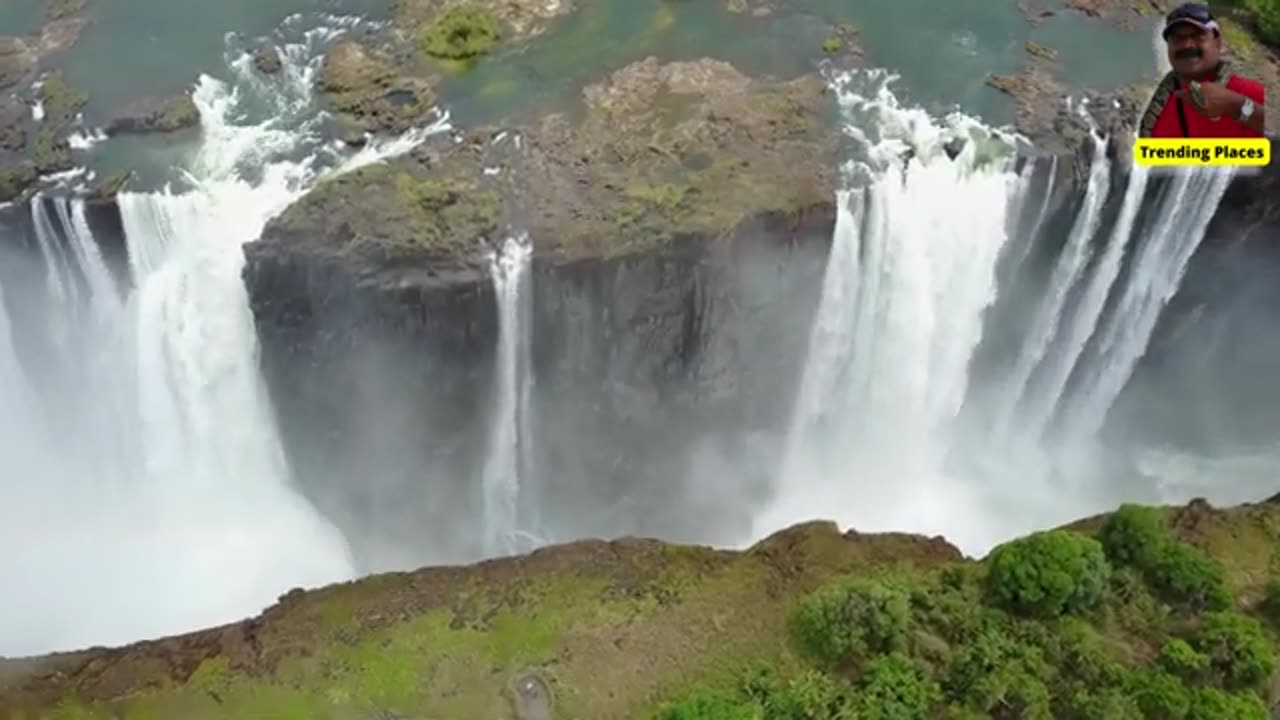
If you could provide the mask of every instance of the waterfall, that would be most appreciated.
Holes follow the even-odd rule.
[[[941,529],[938,524],[964,513],[972,501],[963,487],[946,479],[943,467],[945,440],[966,394],[969,358],[980,339],[982,314],[995,297],[995,265],[1007,238],[1007,218],[1025,184],[1014,170],[1008,143],[958,113],[937,124],[919,111],[901,108],[884,84],[866,95],[844,89],[840,101],[854,125],[849,133],[859,140],[864,158],[850,166],[848,175],[867,184],[837,194],[838,217],[830,255],[775,502],[757,521],[757,532],[814,517],[829,517],[834,507],[859,529],[892,528]],[[962,137],[965,145],[953,161],[944,150]]]
[[[1057,333],[1069,293],[1082,276],[1091,254],[1093,238],[1101,222],[1101,211],[1109,193],[1111,164],[1106,157],[1106,141],[1092,134],[1093,151],[1090,173],[1083,203],[1078,212],[1066,243],[1030,328],[1032,335],[1024,345],[1013,370],[1003,408],[994,425],[997,438],[1009,435],[1016,418],[1015,413],[1035,370],[1044,359]],[[1020,429],[1035,438],[1043,428],[1033,426]]]
[[[997,149],[1008,139],[960,115],[936,121],[917,109],[903,109],[882,84],[873,92],[841,94],[854,156],[846,168],[849,186],[836,194],[837,218],[819,304],[772,503],[756,516],[755,538],[791,523],[822,517],[863,531],[898,530],[943,534],[967,552],[978,554],[1011,535],[1095,511],[1143,491],[1105,483],[1106,466],[1094,438],[1145,351],[1163,309],[1173,296],[1233,173],[1229,169],[1203,168],[1177,172],[1164,184],[1149,181],[1151,170],[1132,169],[1122,198],[1114,198],[1105,139],[1094,132],[1091,163],[1083,198],[1061,242],[1042,245],[1057,248],[1035,295],[1031,321],[1009,353],[1009,369],[991,379],[994,408],[981,401],[961,416],[984,323],[1000,289],[1031,269],[1032,242],[1046,225],[1053,173],[1048,174],[1039,207],[1028,205],[1031,172],[1015,174]],[[1120,200],[1115,219],[1103,217],[1109,200]],[[1067,431],[1048,437],[1053,422],[1061,422]]]
[[[1100,430],[1107,413],[1132,374],[1148,345],[1161,312],[1177,290],[1188,263],[1199,245],[1235,171],[1229,168],[1190,168],[1177,173],[1159,202],[1150,227],[1145,229],[1124,289],[1103,325],[1095,331],[1098,349],[1081,386],[1074,394],[1068,408],[1067,430],[1072,437],[1090,437]]]
[[[497,398],[492,417],[489,451],[484,464],[482,481],[485,552],[489,555],[513,554],[528,544],[540,544],[534,537],[522,528],[521,509],[522,491],[521,483],[527,463],[524,456],[530,441],[529,411],[531,379],[529,349],[529,290],[531,245],[526,234],[507,238],[500,251],[491,254],[490,265],[498,311],[499,336],[495,372]]]
[[[15,590],[0,602],[0,656],[125,642],[224,623],[257,613],[287,589],[350,579],[353,573],[347,541],[294,489],[258,366],[257,337],[240,273],[245,259],[241,245],[258,237],[265,223],[318,181],[408,151],[429,135],[449,129],[447,118],[393,140],[372,142],[353,155],[321,140],[310,84],[324,43],[338,34],[328,28],[308,31],[283,54],[289,69],[272,82],[252,76],[247,53],[228,37],[231,83],[202,75],[193,96],[201,117],[202,142],[184,169],[181,186],[119,196],[132,288],[123,300],[114,288],[80,201],[36,198],[32,206],[34,230],[51,298],[49,314],[63,326],[54,386],[31,388],[10,345],[34,330],[0,326],[0,428],[46,429],[43,451],[37,442],[0,479],[0,545],[39,549],[0,558],[0,572]],[[101,425],[67,424],[66,418],[103,417],[101,399],[114,393],[129,395],[127,404],[112,404],[112,436]],[[115,465],[73,460],[88,447],[119,446],[127,451]],[[50,391],[70,407],[42,426]],[[89,335],[76,331],[88,319],[100,330]],[[99,357],[114,358],[85,375]],[[48,519],[57,518],[57,532],[49,532]]]

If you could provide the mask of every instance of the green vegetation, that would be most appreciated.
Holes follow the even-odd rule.
[[[1243,12],[1259,38],[1264,42],[1275,47],[1280,47],[1280,0],[1223,0],[1212,4],[1220,6],[1219,11],[1232,11]]]
[[[291,593],[251,623],[118,650],[37,661],[28,669],[0,660],[0,717],[129,720],[253,718],[348,720],[359,718],[511,718],[513,679],[534,672],[556,703],[551,717],[602,720],[961,720],[1031,718],[1074,720],[1263,720],[1276,665],[1274,627],[1258,619],[1271,604],[1262,591],[1280,563],[1280,502],[1225,511],[1187,507],[1168,526],[1162,512],[1131,506],[1107,518],[1008,542],[981,562],[966,561],[944,543],[906,535],[843,535],[829,523],[810,523],[780,533],[741,553],[636,540],[577,543],[474,566],[382,575],[313,591]],[[443,176],[427,179],[384,165],[385,181],[353,201],[377,214],[417,207],[427,216],[449,211],[480,191]],[[1168,552],[1185,554],[1191,537],[1245,602],[1219,610],[1175,599],[1143,569],[1166,567]],[[1099,546],[1111,572],[1097,589]],[[998,578],[1006,578],[1016,590],[997,590]]]
[[[28,162],[19,162],[0,167],[0,202],[9,202],[20,196],[26,188],[37,180],[37,172],[35,166]]]
[[[453,7],[446,11],[426,30],[422,40],[422,46],[425,53],[433,57],[450,60],[467,60],[487,54],[501,37],[501,29],[497,18],[488,10],[478,6],[464,5]]]
[[[1128,504],[1105,519],[1092,535],[1072,529],[1035,533],[997,547],[980,567],[956,565],[932,576],[883,574],[836,581],[796,602],[789,614],[789,643],[811,666],[762,685],[751,678],[737,686],[700,687],[651,715],[659,720],[698,720],[802,718],[807,720],[969,718],[995,717],[1082,720],[1187,720],[1268,717],[1262,694],[1276,667],[1275,641],[1256,618],[1232,610],[1222,568],[1197,549],[1174,538],[1157,509]],[[1274,587],[1261,609],[1271,608],[1280,590]],[[775,707],[785,697],[786,712]]]

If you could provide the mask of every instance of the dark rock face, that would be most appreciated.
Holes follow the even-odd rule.
[[[169,98],[141,98],[134,101],[127,107],[120,109],[109,122],[105,130],[107,134],[112,135],[127,133],[157,133],[171,132],[195,126],[199,123],[199,112],[190,95],[185,93]]]
[[[255,68],[261,73],[265,75],[273,75],[282,69],[282,59],[279,50],[273,46],[263,46],[253,53],[253,60]]]
[[[549,527],[585,536],[631,532],[696,537],[732,530],[734,498],[721,493],[749,493],[749,481],[717,488],[719,468],[746,456],[753,431],[777,430],[807,346],[807,322],[817,300],[833,213],[830,205],[798,218],[761,217],[743,225],[735,238],[688,237],[668,252],[565,264],[536,260],[531,271],[532,438],[522,439],[538,454],[529,457],[522,483],[542,498],[538,521]],[[473,557],[477,552],[481,478],[489,441],[498,329],[496,298],[489,278],[470,276],[452,284],[355,277],[348,262],[299,261],[268,243],[249,244],[245,276],[262,343],[264,369],[299,484],[347,532],[365,565],[376,568],[401,561],[385,549],[397,546],[415,562]],[[707,495],[664,506],[700,482]]]

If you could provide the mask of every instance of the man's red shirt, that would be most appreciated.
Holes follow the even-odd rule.
[[[1262,133],[1254,130],[1231,117],[1224,116],[1215,121],[1205,117],[1198,112],[1189,97],[1182,100],[1188,131],[1187,136],[1193,138],[1239,138],[1262,137]],[[1183,134],[1177,112],[1178,94],[1172,94],[1166,102],[1152,129],[1152,138],[1181,138]],[[1265,93],[1263,85],[1257,81],[1232,74],[1226,85],[1227,88],[1251,99],[1261,108],[1265,105]]]

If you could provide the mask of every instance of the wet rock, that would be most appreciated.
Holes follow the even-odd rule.
[[[405,158],[322,185],[277,219],[265,236],[287,238],[299,248],[310,246],[366,258],[371,264],[417,262],[439,267],[479,268],[486,242],[506,214],[518,215],[529,229],[538,252],[563,258],[610,257],[660,246],[682,236],[718,236],[747,218],[774,213],[785,215],[828,203],[835,180],[829,159],[838,140],[823,112],[828,100],[825,83],[816,74],[785,83],[751,79],[726,62],[711,59],[663,64],[653,57],[616,71],[608,80],[584,89],[585,117],[573,123],[565,114],[549,114],[503,134],[487,128],[463,135],[461,143],[440,140]],[[325,82],[330,90],[386,80],[387,70],[375,61],[337,65]]]
[[[67,137],[79,113],[88,100],[87,94],[66,82],[59,71],[54,71],[45,76],[38,95],[44,109],[44,116],[35,138],[34,155],[37,168],[42,173],[56,172],[71,169],[72,165],[71,152]]]
[[[54,21],[78,15],[85,11],[89,4],[89,0],[49,0],[46,9],[46,16],[49,20]]]
[[[1037,26],[1057,14],[1054,10],[1038,7],[1030,0],[1017,0],[1017,7],[1029,24],[1033,26]]]
[[[950,160],[955,160],[963,150],[965,146],[965,138],[954,138],[943,144],[943,149]]]
[[[545,31],[551,21],[576,9],[574,0],[470,0],[466,2],[458,2],[451,0],[400,0],[394,8],[393,23],[407,37],[420,42],[423,34],[451,8],[464,8],[484,11],[498,20],[506,31],[503,36],[513,39],[529,37]]]
[[[10,202],[20,197],[37,179],[37,172],[34,164],[26,159],[11,163],[0,164],[0,202]]]
[[[431,111],[435,101],[434,80],[426,77],[416,77],[404,71],[387,54],[370,49],[355,40],[343,40],[334,44],[326,54],[319,81],[320,87],[333,107],[351,126],[370,131],[403,131],[419,121]]]
[[[773,4],[773,0],[727,0],[726,5],[727,9],[731,12],[742,14],[750,14],[757,17],[764,17],[770,15],[774,12]]]
[[[26,135],[25,124],[29,114],[27,106],[16,97],[15,96],[0,97],[0,150],[20,151],[26,146]]]
[[[22,38],[0,36],[0,91],[16,85],[25,79],[31,72],[35,65],[37,57],[32,47]]]
[[[1133,31],[1151,23],[1176,3],[1159,0],[1063,0],[1063,4],[1071,9],[1092,17],[1102,18],[1118,28]]]
[[[109,135],[125,134],[166,133],[193,127],[199,124],[199,111],[189,93],[183,93],[167,98],[156,98],[152,97],[135,99],[115,113],[105,128],[105,132]]]
[[[282,58],[278,49],[273,46],[264,46],[257,49],[253,54],[253,62],[256,69],[261,73],[265,75],[272,75],[279,72],[283,68]]]
[[[1058,54],[1056,50],[1050,47],[1029,40],[1025,45],[1026,51],[1033,56],[1048,60],[1055,60]]]

